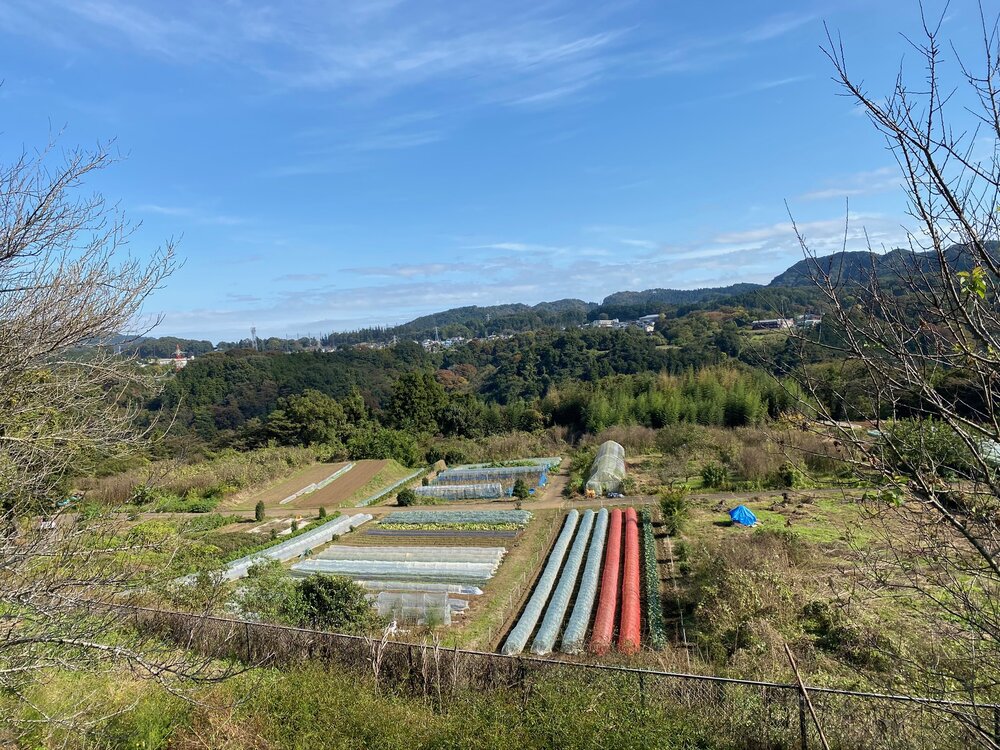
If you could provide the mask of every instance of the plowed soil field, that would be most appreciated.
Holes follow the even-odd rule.
[[[285,506],[297,509],[327,507],[331,509],[338,506],[348,500],[353,494],[373,480],[380,471],[385,468],[388,462],[384,460],[359,460],[351,470],[342,475],[325,487],[312,493],[303,496]],[[387,481],[386,485],[392,484]]]
[[[280,506],[280,501],[309,485],[321,481],[347,465],[347,461],[338,463],[317,463],[305,468],[286,478],[269,485],[256,492],[241,493],[233,499],[233,504],[225,503],[228,508],[235,510],[252,510],[258,501],[263,500],[268,509],[277,507],[288,508],[296,507],[299,501],[306,499],[301,498],[284,506]],[[325,489],[337,484],[341,479],[345,479],[360,467],[356,466]]]

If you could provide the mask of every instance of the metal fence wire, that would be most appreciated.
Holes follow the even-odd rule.
[[[912,696],[876,694],[807,686],[805,693],[797,685],[581,663],[396,642],[262,623],[153,609],[131,607],[126,610],[137,628],[213,657],[236,659],[252,665],[286,665],[315,660],[362,675],[372,676],[374,650],[381,649],[378,682],[387,688],[431,696],[445,704],[473,692],[503,689],[523,692],[526,696],[548,684],[565,691],[582,690],[592,697],[614,695],[634,712],[633,720],[662,720],[665,715],[681,716],[708,732],[717,746],[744,750],[821,750],[823,741],[806,705],[809,700],[831,750],[955,750],[973,747],[998,748],[1000,705],[927,699]]]

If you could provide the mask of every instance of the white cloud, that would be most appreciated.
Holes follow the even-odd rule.
[[[198,208],[181,206],[172,206],[148,203],[137,206],[135,210],[140,213],[161,215],[171,217],[188,219],[196,223],[206,225],[236,226],[248,223],[247,219],[240,217],[224,214],[213,213]]]
[[[901,179],[898,167],[883,167],[873,170],[861,172],[841,178],[839,182],[830,186],[811,191],[799,196],[799,200],[810,200],[843,199],[848,197],[887,192],[900,189]]]

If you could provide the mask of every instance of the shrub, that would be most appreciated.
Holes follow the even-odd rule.
[[[344,632],[354,633],[366,631],[378,624],[379,620],[370,603],[365,589],[347,578],[339,576],[321,575],[313,575],[298,582],[298,590],[302,605],[302,616],[312,627]]]
[[[327,513],[326,508],[321,506],[319,509],[318,514],[318,518],[320,519],[324,519],[327,517]]]
[[[407,487],[399,491],[396,496],[396,502],[398,506],[408,507],[418,504],[419,498],[411,488]]]
[[[899,473],[911,474],[918,473],[925,475],[932,474],[948,479],[969,476],[973,465],[971,454],[967,447],[950,427],[934,420],[898,420],[886,429],[883,448],[883,459]]]
[[[512,490],[513,496],[522,501],[528,498],[530,494],[528,486],[522,477],[518,477],[515,482]]]
[[[673,536],[679,533],[687,516],[687,508],[686,489],[682,487],[671,487],[662,491],[660,495],[660,506],[666,533]]]
[[[807,487],[809,483],[807,478],[801,466],[790,461],[785,461],[778,470],[777,477],[779,485],[786,488],[795,489]]]
[[[265,515],[265,505],[262,499],[256,503],[255,508],[254,515],[255,521],[260,522],[264,521]]]
[[[702,481],[704,486],[710,488],[720,488],[725,487],[729,479],[729,470],[724,466],[715,462],[711,462],[704,465],[701,472]]]

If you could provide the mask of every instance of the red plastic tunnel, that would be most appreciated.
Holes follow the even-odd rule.
[[[625,512],[625,538],[621,617],[619,628],[618,651],[624,654],[633,654],[639,652],[641,633],[640,589],[640,567],[638,521],[636,510],[630,507]]]
[[[622,527],[622,510],[614,509],[610,515],[598,606],[594,621],[589,648],[592,653],[600,655],[606,654],[611,647],[618,599]]]

